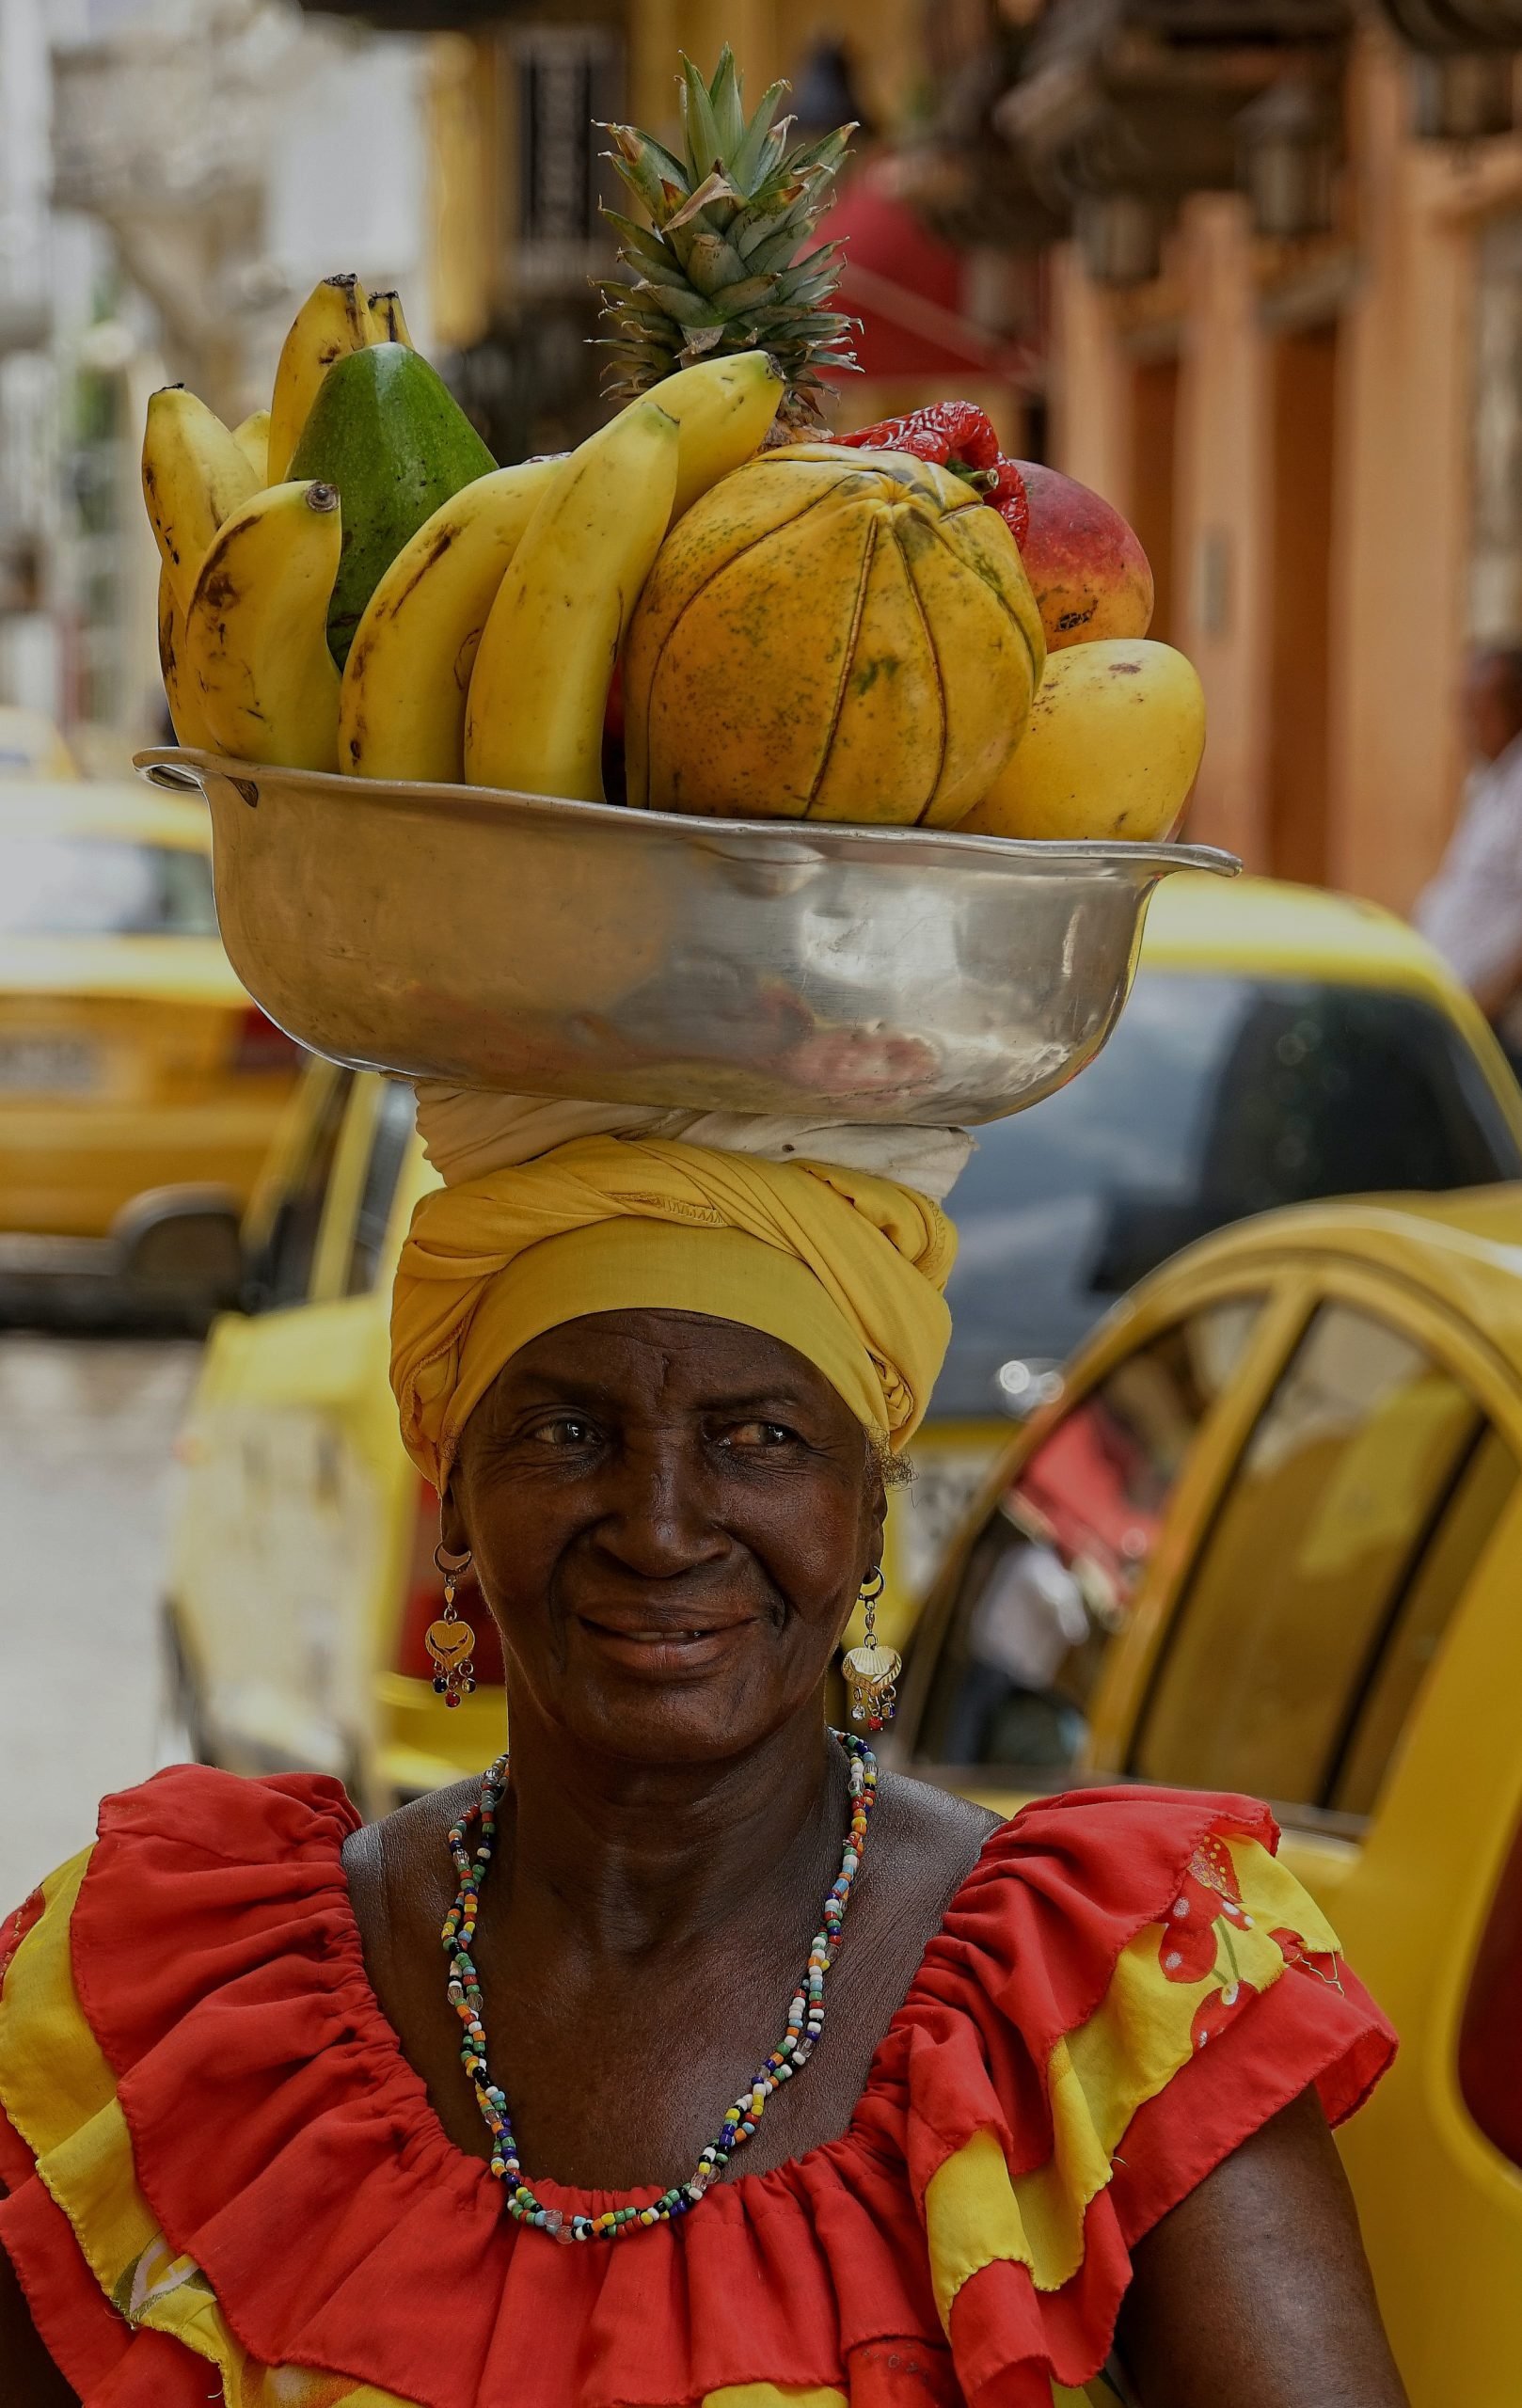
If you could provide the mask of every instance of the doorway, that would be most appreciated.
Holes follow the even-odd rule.
[[[1131,522],[1151,566],[1154,584],[1154,609],[1149,634],[1159,642],[1172,642],[1175,625],[1174,562],[1180,369],[1177,352],[1136,360],[1133,369]]]
[[[1271,541],[1272,573],[1266,803],[1268,867],[1276,877],[1312,884],[1324,883],[1328,861],[1331,569],[1335,474],[1338,328],[1331,321],[1279,332],[1271,347]]]

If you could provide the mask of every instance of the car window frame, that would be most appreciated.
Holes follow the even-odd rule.
[[[1467,1322],[1417,1284],[1387,1267],[1373,1269],[1336,1251],[1308,1248],[1293,1257],[1294,1270],[1285,1282],[1283,1340],[1274,1360],[1243,1367],[1260,1375],[1235,1396],[1229,1444],[1218,1444],[1210,1487],[1200,1496],[1193,1545],[1174,1567],[1169,1587],[1152,1579],[1166,1550],[1161,1542],[1137,1599],[1150,1613],[1135,1612],[1102,1684],[1092,1722],[1097,1742],[1101,1739],[1101,1706],[1109,1714],[1095,1758],[1115,1767],[1118,1779],[1131,1756],[1174,1623],[1187,1602],[1191,1573],[1211,1540],[1225,1497],[1260,1419],[1318,1308],[1339,1303],[1370,1314],[1424,1349],[1435,1362],[1468,1387],[1483,1413],[1522,1460],[1515,1380],[1503,1359]],[[1380,1817],[1378,1795],[1371,1814],[1356,1816],[1293,1800],[1269,1800],[1286,1830],[1333,1835],[1357,1848]],[[1390,1755],[1396,1762],[1424,1709],[1419,1688]],[[1496,1544],[1494,1536],[1474,1560],[1467,1588],[1480,1577]],[[1213,1436],[1224,1443],[1228,1434],[1218,1426]],[[1462,1595],[1451,1620],[1463,1615]]]
[[[1157,1543],[1133,1598],[1128,1626],[1109,1652],[1090,1705],[1088,1746],[1064,1782],[1091,1783],[1117,1757],[1111,1743],[1118,1704],[1128,1693],[1120,1664],[1136,1647],[1138,1626],[1155,1627],[1160,1616],[1164,1568],[1179,1560],[1183,1513],[1203,1496],[1212,1515],[1226,1464],[1234,1461],[1303,1318],[1299,1296],[1282,1292],[1293,1284],[1284,1270],[1257,1261],[1245,1268],[1235,1262],[1195,1275],[1183,1291],[1164,1271],[1115,1307],[1079,1352],[1059,1395],[1035,1414],[996,1459],[925,1603],[911,1649],[892,1760],[922,1778],[967,1790],[1015,1786],[992,1767],[935,1766],[913,1760],[912,1751],[927,1706],[933,1672],[959,1599],[968,1559],[1001,1495],[1063,1421],[1081,1407],[1119,1365],[1181,1320],[1246,1296],[1261,1296],[1262,1307],[1243,1354],[1203,1419],[1162,1516]]]

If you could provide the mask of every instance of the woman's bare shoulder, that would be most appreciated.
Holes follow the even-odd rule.
[[[939,1892],[948,1899],[976,1863],[987,1839],[1002,1823],[997,1814],[969,1799],[901,1773],[884,1772],[880,1777],[875,1835],[886,1854],[891,1849],[898,1879],[927,1896]]]

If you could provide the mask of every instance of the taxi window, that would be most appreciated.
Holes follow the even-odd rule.
[[[1254,1294],[1217,1303],[1173,1325],[1117,1366],[1066,1414],[1024,1465],[975,1543],[934,1675],[915,1755],[922,1760],[953,1765],[1064,1768],[1077,1763],[1087,1735],[1086,1710],[1109,1640],[1123,1625],[1158,1536],[1165,1511],[1193,1436],[1242,1358],[1262,1304]]]
[[[344,1292],[351,1297],[372,1291],[378,1279],[399,1180],[415,1125],[415,1094],[409,1085],[388,1080],[378,1099],[348,1262]]]
[[[326,1085],[294,1177],[277,1207],[262,1261],[253,1282],[254,1300],[259,1309],[277,1309],[305,1302],[309,1292],[315,1254],[328,1186],[355,1074],[344,1069]]]
[[[1516,1473],[1468,1389],[1407,1335],[1353,1307],[1328,1302],[1316,1312],[1249,1440],[1166,1640],[1128,1769],[1163,1783],[1245,1790],[1286,1804],[1368,1813],[1427,1667]]]

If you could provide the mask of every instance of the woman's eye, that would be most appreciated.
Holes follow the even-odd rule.
[[[736,1446],[768,1449],[775,1449],[796,1443],[798,1434],[786,1425],[772,1421],[754,1421],[736,1427],[727,1434],[726,1443]]]
[[[574,1416],[565,1415],[557,1417],[537,1426],[531,1434],[541,1443],[562,1447],[579,1447],[593,1443],[596,1434],[595,1425],[589,1420]]]

